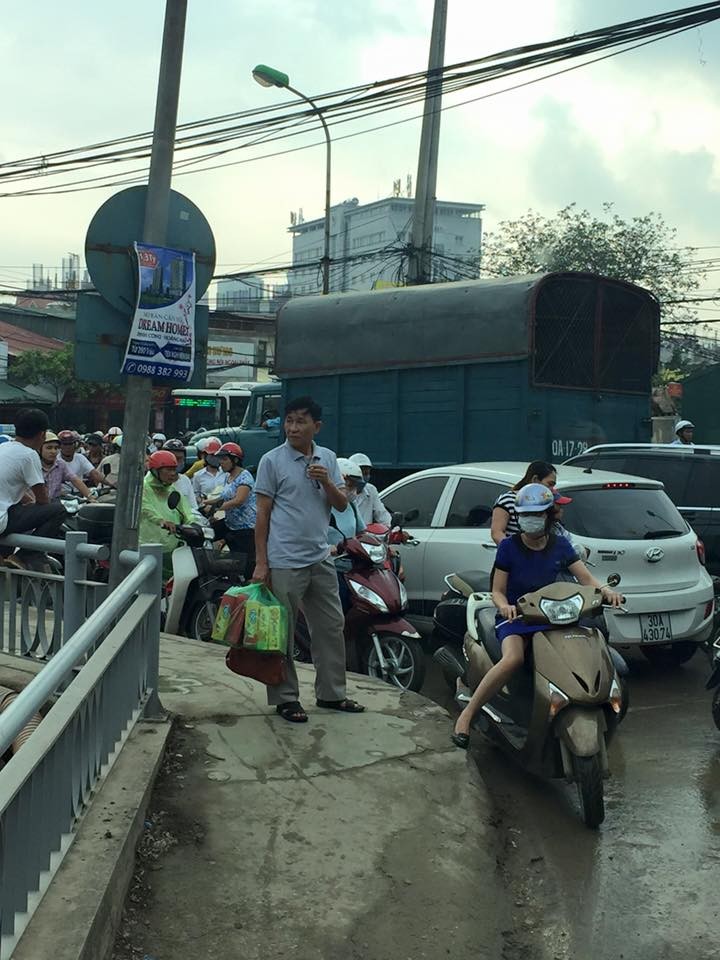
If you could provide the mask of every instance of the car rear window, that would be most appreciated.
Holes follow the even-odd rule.
[[[598,539],[636,540],[669,538],[684,535],[687,531],[687,525],[664,491],[656,489],[632,488],[595,488],[597,489],[564,490],[573,501],[564,508],[563,523],[571,533]]]

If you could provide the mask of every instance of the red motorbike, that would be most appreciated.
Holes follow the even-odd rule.
[[[391,560],[388,545],[392,531],[380,536],[365,532],[339,545],[336,563],[344,584],[345,625],[346,663],[348,670],[382,679],[404,690],[420,691],[425,674],[425,660],[420,635],[402,615],[407,607],[407,594]],[[310,635],[305,620],[300,615],[295,634],[295,655],[302,663],[311,661]]]

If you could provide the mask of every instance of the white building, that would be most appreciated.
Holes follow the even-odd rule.
[[[258,274],[245,276],[237,279],[226,279],[218,281],[216,287],[216,308],[220,310],[237,311],[245,313],[276,313],[288,296],[287,284],[285,280],[269,279]]]
[[[371,289],[391,283],[403,284],[407,271],[407,249],[411,236],[414,199],[407,197],[395,196],[360,206],[357,197],[331,207],[330,290],[340,292]],[[436,201],[433,238],[433,280],[450,280],[477,277],[482,233],[481,214],[485,205]],[[320,293],[322,288],[322,272],[320,263],[324,250],[324,218],[303,222],[294,217],[288,229],[293,237],[293,266],[300,265],[301,269],[293,269],[288,276],[289,291],[292,296]],[[302,269],[304,262],[313,265]]]

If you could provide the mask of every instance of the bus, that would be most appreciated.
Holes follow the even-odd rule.
[[[180,388],[172,390],[169,407],[165,412],[165,424],[164,431],[167,436],[176,436],[204,430],[214,430],[230,426],[237,426],[241,424],[251,395],[251,390],[256,384],[252,382],[234,382],[228,382],[217,388],[199,389]]]

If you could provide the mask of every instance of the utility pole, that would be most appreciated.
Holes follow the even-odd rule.
[[[166,6],[151,156],[142,241],[162,247],[166,241],[168,216],[187,6],[187,0],[166,0]],[[147,429],[151,410],[152,378],[130,375],[127,379],[126,399],[111,555],[110,588],[117,586],[124,576],[119,557],[124,549],[137,549],[139,523],[146,453]]]
[[[442,97],[442,85],[448,0],[435,0],[428,66],[428,73],[416,184],[416,192],[413,213],[413,223],[407,277],[407,285],[430,283],[432,276],[432,249]]]

